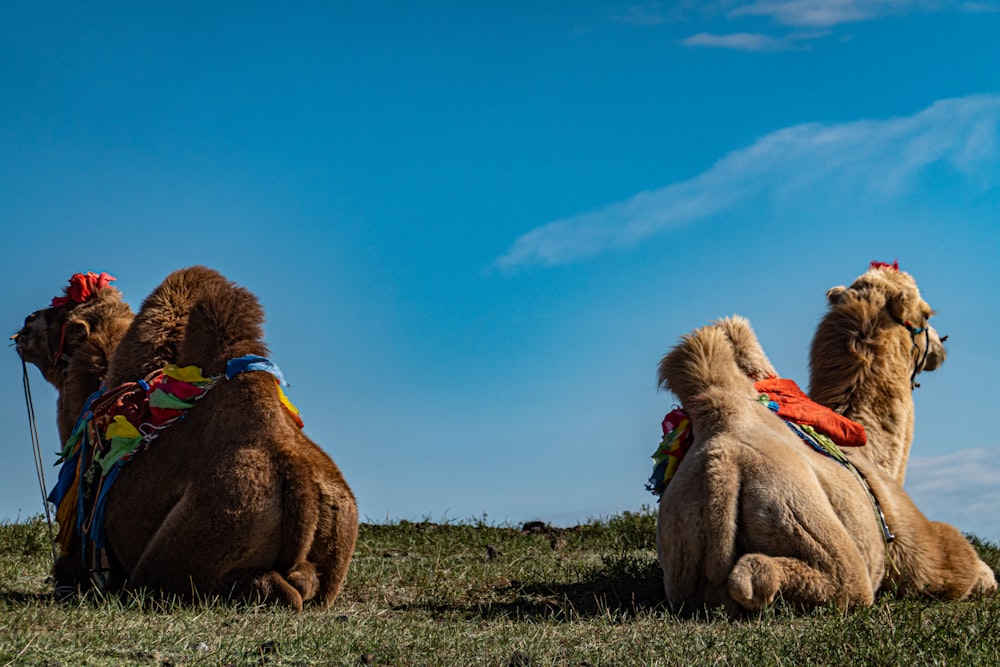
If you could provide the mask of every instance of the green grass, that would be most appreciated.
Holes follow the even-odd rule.
[[[51,598],[46,576],[51,558],[44,521],[0,525],[0,666],[148,665],[165,667],[187,665],[686,665],[1000,665],[1000,595],[957,603],[881,599],[874,607],[845,613],[828,607],[803,615],[779,606],[759,617],[738,621],[720,617],[698,620],[679,620],[663,608],[660,573],[655,554],[653,513],[626,513],[569,529],[505,527],[474,521],[446,524],[401,522],[389,525],[363,525],[346,587],[334,607],[324,612],[309,608],[301,614],[269,607],[237,607],[216,601],[187,606],[145,600],[89,597],[62,603]],[[983,559],[1000,569],[1000,546],[973,539]]]

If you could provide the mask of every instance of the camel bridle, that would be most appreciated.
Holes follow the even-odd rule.
[[[68,319],[62,324],[59,344],[57,349],[51,354],[52,358],[50,366],[50,372],[55,372],[58,364],[60,360],[68,360],[68,356],[65,355],[65,350],[66,334],[69,323]]]
[[[903,320],[899,318],[893,317],[896,323],[906,328],[910,334],[912,346],[914,353],[915,362],[910,380],[912,390],[921,386],[916,380],[916,376],[923,368],[929,355],[930,345],[930,326],[918,327],[907,320]],[[920,351],[920,347],[918,343],[918,338],[922,333],[924,337],[924,346],[922,356]],[[947,338],[943,337],[942,342]]]

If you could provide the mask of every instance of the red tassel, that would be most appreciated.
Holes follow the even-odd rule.
[[[899,268],[898,260],[894,260],[892,264],[887,263],[878,261],[872,261],[870,265],[870,269],[877,269],[884,268],[891,269],[898,272]]]
[[[95,293],[108,286],[116,278],[105,272],[98,274],[90,272],[85,274],[81,273],[74,274],[69,281],[65,296],[53,297],[50,307],[64,306],[72,302],[83,303],[90,299]]]

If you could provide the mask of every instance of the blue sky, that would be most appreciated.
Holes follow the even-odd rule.
[[[723,315],[747,315],[779,372],[807,384],[807,348],[830,286],[851,282],[874,259],[898,262],[917,279],[943,333],[950,334],[948,362],[917,390],[917,430],[907,487],[927,514],[992,540],[1000,539],[1000,474],[993,380],[1000,368],[998,348],[1000,261],[1000,2],[744,1],[665,3],[407,3],[213,4],[25,3],[6,7],[0,31],[0,207],[8,288],[0,292],[0,310],[11,334],[78,271],[109,270],[133,308],[174,268],[205,263],[256,292],[268,313],[266,336],[311,436],[334,457],[357,494],[364,519],[543,520],[567,524],[653,503],[644,485],[671,395],[656,390],[656,363],[683,333]],[[41,512],[16,355],[11,349],[2,362],[2,416],[8,433],[0,467],[0,520]],[[54,394],[34,372],[32,384],[47,463],[55,459]]]

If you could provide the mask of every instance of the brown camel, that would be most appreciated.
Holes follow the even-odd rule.
[[[811,346],[810,363],[810,398],[864,426],[868,439],[867,454],[902,486],[914,430],[914,408],[912,390],[918,372],[934,370],[944,362],[946,354],[941,338],[928,321],[934,311],[922,298],[913,278],[893,265],[875,263],[848,287],[838,286],[827,291],[829,309],[818,326]]]
[[[686,335],[660,363],[659,382],[677,396],[692,421],[693,439],[689,452],[660,498],[657,543],[668,603],[674,611],[689,613],[721,605],[734,615],[761,610],[779,596],[801,608],[831,603],[843,607],[871,604],[880,588],[953,600],[997,589],[994,574],[955,527],[925,518],[899,484],[865,455],[863,448],[842,452],[847,464],[812,448],[760,400],[754,381],[776,375],[746,320],[734,316]],[[882,517],[894,538],[887,544]]]
[[[86,565],[74,522],[60,523],[61,555],[54,570],[57,587],[90,587],[90,570],[109,569],[109,589],[144,589],[189,599],[197,595],[218,595],[240,600],[274,602],[300,609],[310,600],[325,608],[334,601],[344,582],[356,541],[358,522],[355,498],[335,463],[301,431],[294,415],[285,408],[277,379],[269,372],[241,372],[226,380],[227,361],[247,355],[268,356],[262,337],[263,312],[255,296],[209,268],[193,267],[172,273],[146,300],[136,317],[105,277],[77,274],[64,296],[53,300],[53,305],[29,315],[15,339],[22,359],[36,365],[57,390],[59,435],[66,442],[89,395],[103,388],[98,400],[162,370],[166,364],[195,368],[213,383],[192,409],[133,454],[107,492],[105,513],[106,563]]]

